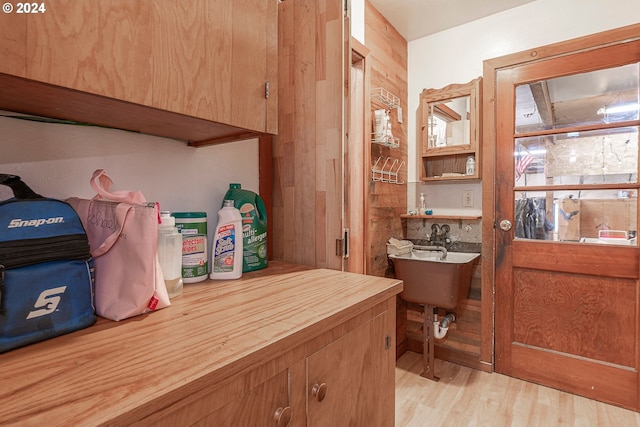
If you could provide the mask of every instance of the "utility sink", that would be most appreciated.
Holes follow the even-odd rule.
[[[431,306],[454,309],[461,300],[467,298],[470,286],[475,260],[481,255],[477,253],[447,252],[436,248],[426,250],[414,248],[410,253],[401,255],[388,254],[393,261],[397,278],[404,281],[403,290],[400,297],[406,301]]]

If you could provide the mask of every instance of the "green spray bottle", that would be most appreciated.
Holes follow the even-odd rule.
[[[235,207],[239,209],[242,219],[243,241],[243,272],[248,272],[266,268],[268,263],[267,256],[267,221],[266,208],[263,201],[259,195],[252,191],[242,189],[240,183],[230,183],[229,188],[224,197],[225,200],[233,200]]]

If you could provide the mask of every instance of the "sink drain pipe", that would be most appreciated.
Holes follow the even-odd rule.
[[[421,376],[434,381],[439,381],[439,377],[434,374],[435,340],[444,338],[448,331],[449,325],[455,321],[455,315],[449,312],[439,322],[437,318],[438,309],[436,306],[424,305],[424,318],[423,329],[424,333],[423,348],[423,371]]]
[[[453,313],[449,313],[445,316],[438,322],[437,315],[437,308],[434,307],[433,312],[433,328],[434,338],[439,339],[444,338],[447,334],[449,326],[451,323],[455,322],[455,316]]]

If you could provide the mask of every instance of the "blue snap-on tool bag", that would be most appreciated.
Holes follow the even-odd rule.
[[[90,255],[88,240],[82,224],[75,210],[65,202],[40,196],[34,192],[16,175],[0,174],[0,184],[12,188],[14,197],[0,202],[0,352],[64,334],[90,326],[96,321],[93,299],[93,260]]]

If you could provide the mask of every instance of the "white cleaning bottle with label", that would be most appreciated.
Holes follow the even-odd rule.
[[[209,277],[214,280],[219,279],[236,279],[241,277],[243,266],[243,245],[242,222],[241,215],[238,209],[234,207],[234,200],[225,200],[223,208],[218,211],[218,215],[219,219],[215,231],[212,254],[212,270]]]

